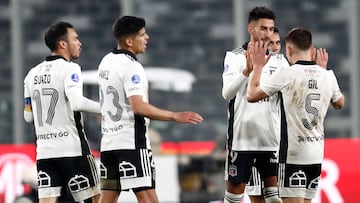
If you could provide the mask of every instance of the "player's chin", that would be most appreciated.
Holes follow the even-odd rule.
[[[72,55],[72,59],[76,59],[80,58],[80,53]]]

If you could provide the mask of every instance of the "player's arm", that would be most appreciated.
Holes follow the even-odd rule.
[[[65,77],[64,82],[65,93],[68,99],[72,109],[75,111],[89,112],[94,113],[100,113],[100,103],[87,98],[83,96],[83,81],[81,75],[81,70],[80,66],[74,64],[72,68],[69,72]]]
[[[271,55],[266,56],[267,46],[268,48],[268,43],[264,43],[261,41],[256,41],[253,48],[251,51],[251,55],[253,67],[253,75],[250,77],[247,89],[247,100],[250,102],[256,102],[269,96],[260,88],[260,78],[262,70],[262,69],[268,61],[270,59]]]
[[[72,87],[68,89],[67,93],[67,97],[69,100],[71,107],[74,111],[78,111],[96,113],[100,113],[100,103],[87,98],[83,96],[83,93],[81,88],[76,87]]]
[[[332,107],[337,110],[342,109],[344,107],[345,103],[345,98],[343,94],[340,99],[335,102],[331,102]]]
[[[31,100],[30,94],[27,87],[27,77],[25,77],[24,84],[24,97],[25,101],[24,110],[24,120],[29,123],[33,122],[33,116]]]
[[[341,92],[340,88],[338,84],[338,82],[334,73],[332,70],[329,70],[325,73],[329,74],[332,81],[332,89],[333,95],[330,102],[333,108],[337,110],[341,109],[344,107],[345,103],[345,98],[343,94]]]
[[[33,122],[33,115],[31,103],[31,99],[30,97],[26,97],[25,100],[24,113],[24,117],[25,121],[29,123]]]
[[[171,121],[175,121],[179,123],[183,123],[196,124],[201,123],[203,119],[200,115],[194,112],[174,112],[158,108],[148,103],[144,102],[142,96],[138,95],[134,95],[129,97],[129,101],[131,106],[134,113],[135,114],[143,115],[143,116],[156,120]]]
[[[246,82],[248,81],[248,77],[250,73],[252,70],[252,66],[249,64],[245,69],[240,72],[238,72],[239,66],[242,66],[241,65],[237,58],[238,56],[235,54],[231,52],[227,52],[227,53],[224,60],[224,71],[222,76],[223,80],[222,95],[224,99],[229,100],[235,97],[237,92],[242,88],[246,88]]]

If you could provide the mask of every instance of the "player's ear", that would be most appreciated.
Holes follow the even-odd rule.
[[[288,54],[288,56],[290,56],[291,57],[293,53],[293,50],[291,46],[287,46],[286,49],[286,50]]]
[[[247,30],[250,35],[252,34],[253,28],[252,23],[249,23],[247,27]]]
[[[59,48],[65,48],[66,46],[66,42],[63,40],[59,40],[58,45]]]
[[[133,41],[131,37],[127,37],[129,38],[126,38],[125,42],[126,46],[131,47],[133,45]]]
[[[291,65],[292,61],[291,63],[291,57],[293,53],[292,47],[287,45],[286,46],[286,54],[287,58]]]

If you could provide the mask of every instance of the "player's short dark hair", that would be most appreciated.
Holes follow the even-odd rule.
[[[145,21],[143,18],[132,16],[123,16],[116,19],[113,25],[113,34],[115,38],[119,40],[124,37],[131,35],[137,34],[141,29],[145,27]]]
[[[288,33],[285,39],[285,43],[291,43],[297,47],[299,49],[305,51],[303,50],[308,50],[312,45],[312,34],[308,29],[302,28],[294,28]]]
[[[51,25],[47,32],[45,34],[45,38],[44,36],[45,43],[47,46],[51,51],[55,51],[57,48],[57,42],[65,38],[68,32],[68,28],[74,28],[70,23],[66,22],[58,22],[58,23]]]
[[[263,6],[261,7],[256,7],[252,9],[249,13],[248,19],[248,23],[253,22],[251,21],[256,21],[263,18],[268,19],[274,20],[274,22],[276,17],[274,13],[274,12],[267,8]]]
[[[276,33],[279,33],[279,31],[277,27],[274,27],[274,31],[272,32]]]

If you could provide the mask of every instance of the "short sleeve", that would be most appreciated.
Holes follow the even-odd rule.
[[[327,71],[331,80],[329,81],[331,81],[332,93],[331,102],[335,102],[339,100],[342,96],[342,94],[339,86],[338,83],[337,79],[333,71],[331,70],[329,70]]]
[[[68,90],[71,88],[80,88],[82,95],[83,80],[81,74],[81,69],[79,65],[74,63],[70,63],[69,65],[73,67],[68,67],[66,68],[66,72],[64,76],[64,88],[66,93],[68,93]]]
[[[25,78],[24,81],[24,98],[28,98],[31,97],[29,90],[28,83],[29,85],[29,80],[28,82],[29,78],[29,75],[28,77],[29,73]]]
[[[124,83],[124,87],[126,94],[127,97],[134,96],[132,95],[137,95],[144,96],[144,93],[146,90],[145,84],[147,80],[145,74],[144,70],[141,64],[137,63],[132,63],[132,65],[128,67],[125,74],[123,79]]]

